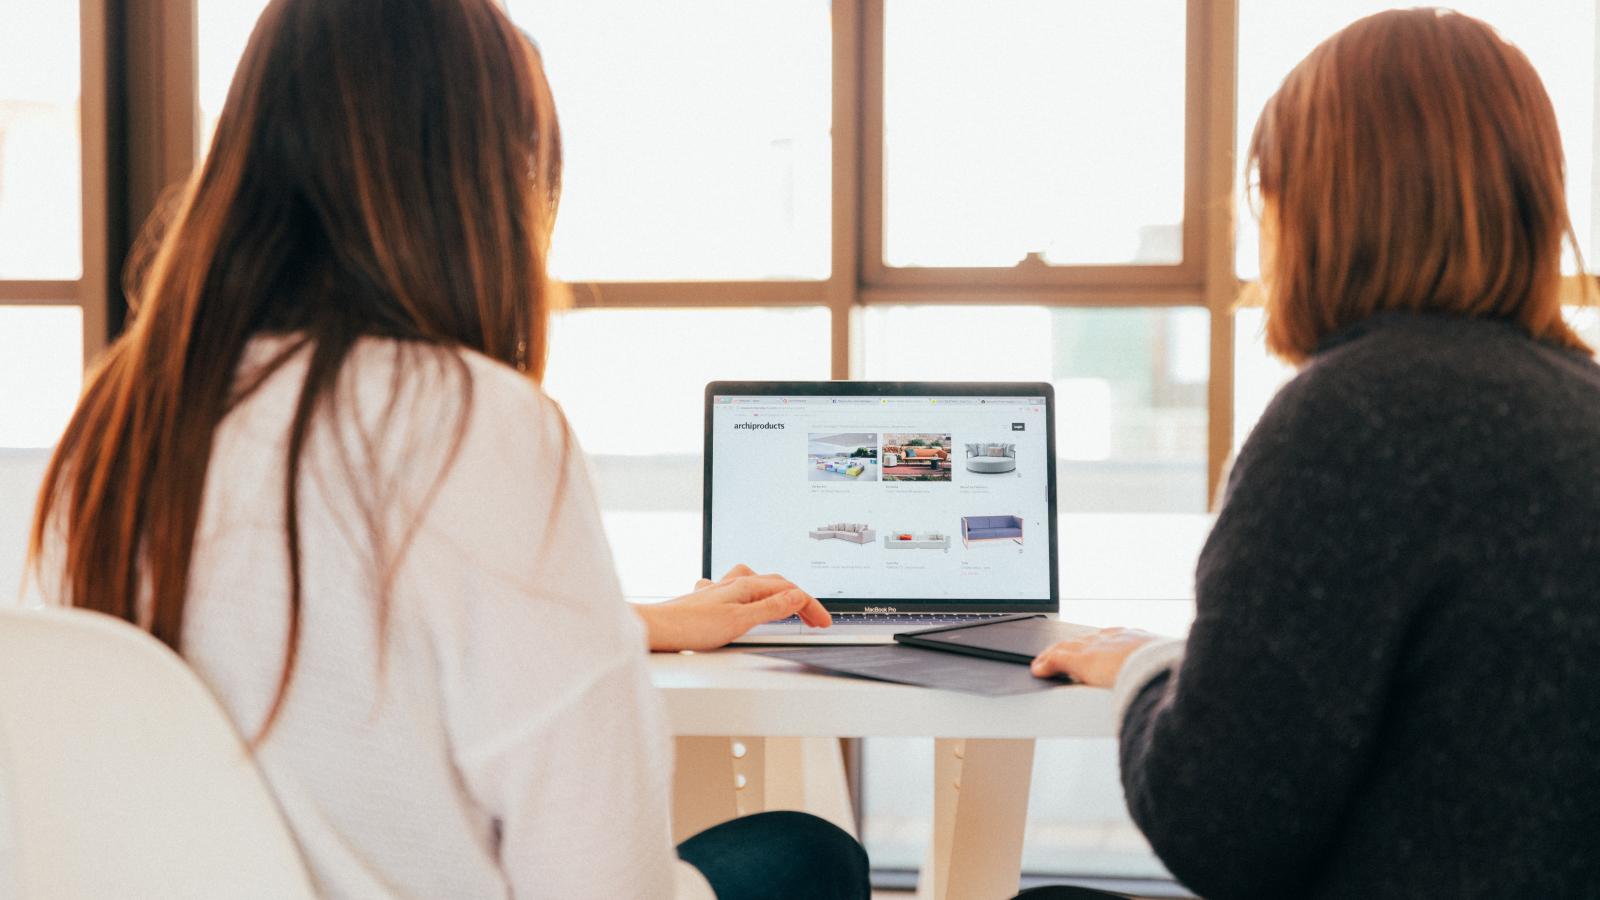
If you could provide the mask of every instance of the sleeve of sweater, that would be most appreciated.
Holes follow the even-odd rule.
[[[671,896],[678,875],[669,830],[671,748],[656,694],[648,679],[642,624],[622,598],[582,455],[555,406],[511,371],[486,371],[482,362],[475,373],[470,425],[416,543],[427,564],[409,567],[417,578],[440,578],[430,616],[450,744],[464,789],[496,823],[499,862],[514,897],[638,898]]]
[[[1430,590],[1426,548],[1416,538],[1431,531],[1427,448],[1408,438],[1415,414],[1396,410],[1392,394],[1349,373],[1312,370],[1292,381],[1275,399],[1239,455],[1220,514],[1200,557],[1196,579],[1197,617],[1184,649],[1152,648],[1138,683],[1120,684],[1122,777],[1130,812],[1166,866],[1189,887],[1206,897],[1291,896],[1309,869],[1324,856],[1353,791],[1374,753],[1375,738],[1413,611]]]

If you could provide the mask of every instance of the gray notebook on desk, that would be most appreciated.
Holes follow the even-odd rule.
[[[757,651],[759,655],[801,664],[827,673],[990,696],[1016,695],[1046,690],[1071,683],[1065,680],[1035,678],[1026,665],[897,644],[860,646],[823,646],[795,649]]]
[[[1037,614],[1022,614],[973,623],[963,623],[908,632],[897,633],[894,637],[897,642],[906,645],[997,660],[1014,664],[1028,665],[1034,658],[1057,643],[1097,632],[1093,627],[1064,622]]]

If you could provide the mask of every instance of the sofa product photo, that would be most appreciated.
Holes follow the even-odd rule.
[[[1012,540],[1019,544],[1023,543],[1023,523],[1021,517],[1008,515],[998,516],[968,516],[961,519],[962,536],[964,545],[969,546],[974,542],[1001,540]]]
[[[809,531],[810,538],[814,540],[834,539],[863,545],[872,542],[876,536],[876,532],[866,524],[848,523],[834,523]]]

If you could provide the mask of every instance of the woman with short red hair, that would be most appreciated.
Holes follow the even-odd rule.
[[[1186,643],[1117,628],[1051,649],[1034,666],[1114,688],[1128,807],[1165,865],[1204,897],[1512,897],[1593,895],[1600,887],[1600,701],[1600,367],[1560,315],[1560,242],[1571,238],[1554,110],[1529,60],[1478,19],[1422,8],[1374,14],[1327,39],[1293,70],[1260,115],[1248,158],[1259,179],[1268,347],[1302,369],[1272,402],[1240,452],[1196,575],[1197,617]]]

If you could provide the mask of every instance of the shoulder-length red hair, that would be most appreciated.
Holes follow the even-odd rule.
[[[1537,338],[1588,352],[1588,348],[1563,320],[1559,301],[1561,240],[1565,235],[1577,252],[1565,202],[1563,154],[1552,104],[1529,60],[1482,21],[1441,9],[1385,11],[1357,21],[1323,42],[1292,70],[1256,122],[1247,165],[1258,177],[1266,231],[1276,235],[1275,257],[1262,274],[1267,298],[1266,343],[1271,352],[1300,363],[1332,332],[1386,310],[1429,312],[1508,320]]]

